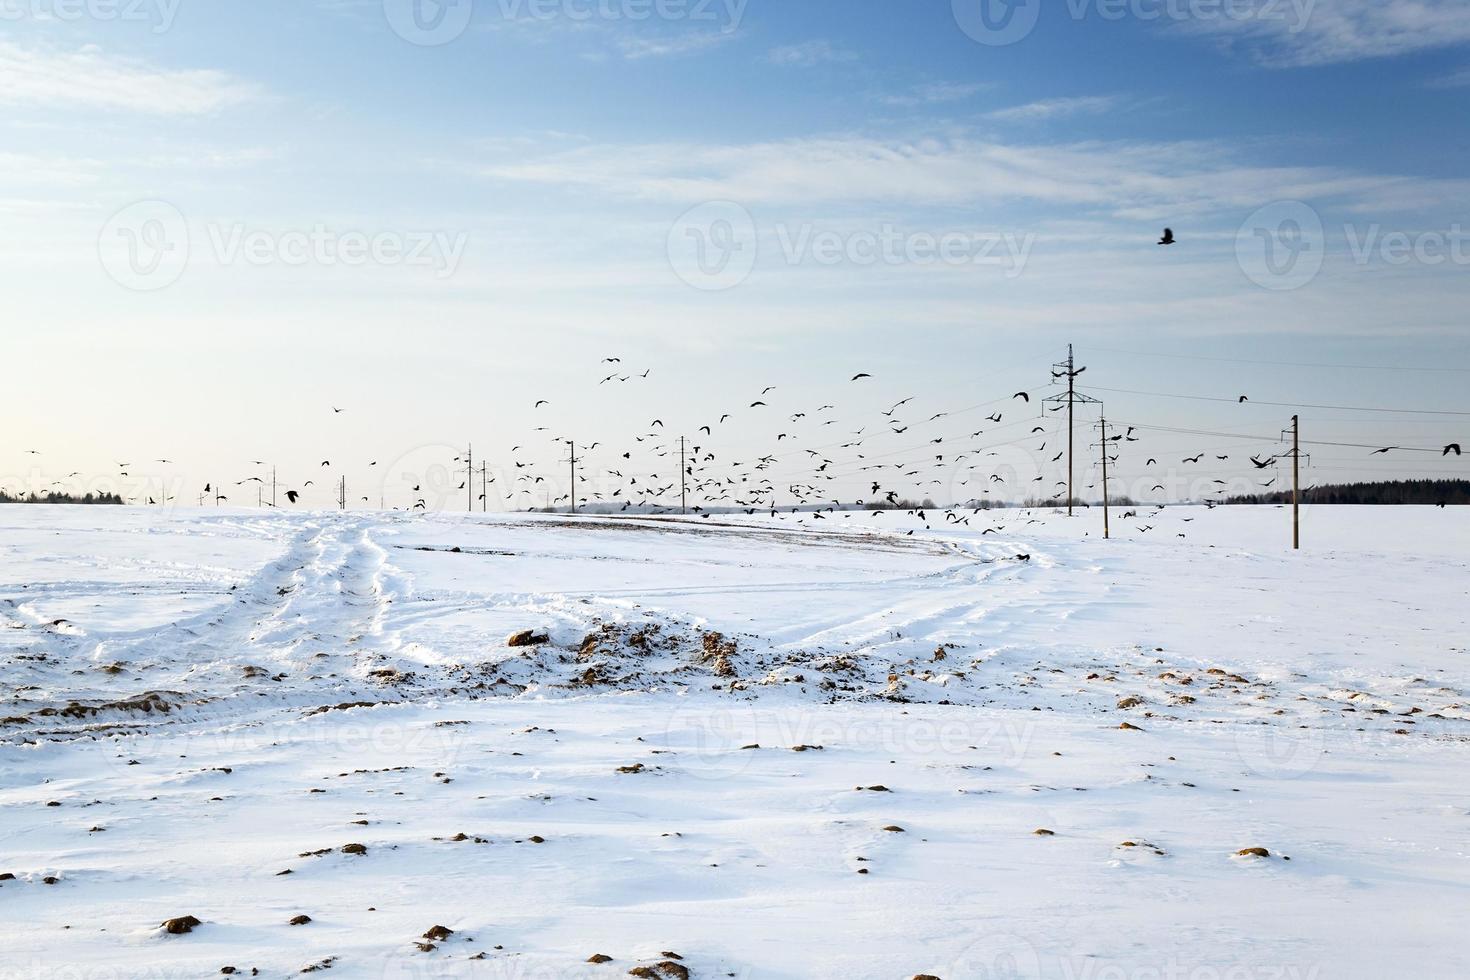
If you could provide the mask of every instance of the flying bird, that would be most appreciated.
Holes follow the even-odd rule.
[[[1176,242],[1172,229],[1166,227],[1158,244],[1162,246],[1167,246],[1175,244]]]
[[[858,373],[850,380],[855,381],[865,378],[871,378],[871,375],[866,373]]]
[[[1452,452],[1457,456],[1461,456],[1461,446],[1457,443],[1452,443],[1445,446],[1441,456],[1447,456]]]
[[[1013,399],[1018,398],[1022,399],[1029,403],[1029,393],[1024,391],[1020,391],[1012,395]]]

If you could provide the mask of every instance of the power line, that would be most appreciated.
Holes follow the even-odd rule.
[[[1088,345],[1089,350],[1129,355],[1167,358],[1288,367],[1357,370],[1412,371],[1425,372],[1470,372],[1470,367],[1434,367],[1410,366],[1335,364],[1312,362],[1297,362],[1257,359],[1234,358],[1203,355],[1174,354],[1158,352],[1134,351]]]
[[[1430,410],[1294,403],[1247,399],[1247,404],[1280,407],[1403,414],[1419,414],[1470,417],[1470,412],[1441,410]],[[1088,386],[1092,389],[1112,393],[1122,393],[1145,396],[1216,402],[1239,403],[1239,398],[1154,392],[1128,389],[1120,389],[1097,386]]]

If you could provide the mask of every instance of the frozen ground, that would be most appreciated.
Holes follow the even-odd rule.
[[[667,960],[698,978],[1080,978],[1461,977],[1470,972],[1462,925],[1470,900],[1469,512],[1453,509],[1317,507],[1304,515],[1305,552],[1290,554],[1284,510],[1176,508],[1115,523],[1115,541],[1101,541],[1098,513],[995,512],[948,531],[903,514],[699,520],[361,515],[10,506],[0,510],[0,875],[0,977],[206,977],[228,968],[274,978],[315,967],[333,977],[614,978]],[[190,914],[203,922],[188,935],[166,935],[159,923]],[[547,642],[512,649],[506,637],[526,629]]]

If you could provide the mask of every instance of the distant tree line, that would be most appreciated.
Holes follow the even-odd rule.
[[[1470,480],[1418,479],[1317,486],[1303,491],[1302,502],[1316,504],[1388,505],[1470,505]],[[1287,490],[1267,494],[1239,495],[1226,498],[1224,504],[1282,504],[1291,502],[1291,491]]]
[[[40,495],[33,493],[14,496],[0,489],[0,504],[64,504],[87,505],[96,504],[119,505],[125,503],[121,497],[113,493],[94,494],[90,492],[83,496],[77,496],[72,494],[48,492]]]

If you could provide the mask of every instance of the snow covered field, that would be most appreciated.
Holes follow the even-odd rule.
[[[1470,514],[1463,509],[1318,507],[1304,513],[1304,552],[1290,553],[1288,513],[1276,508],[1178,508],[1114,523],[1115,540],[1101,541],[1098,513],[990,512],[953,531],[901,514],[697,520],[14,507],[0,508],[0,875],[0,977],[280,977],[315,968],[335,977],[608,978],[627,976],[718,978],[1203,978],[1460,977],[1470,973],[1463,923],[1470,904]],[[159,923],[190,915],[202,922],[188,934],[168,935]],[[545,640],[511,648],[506,638],[527,629]]]

